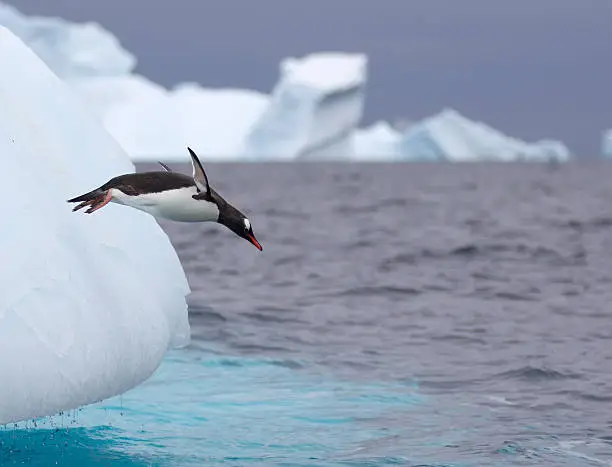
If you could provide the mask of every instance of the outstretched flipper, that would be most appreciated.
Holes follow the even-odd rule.
[[[168,172],[172,172],[172,169],[171,169],[164,163],[160,161],[157,162]]]
[[[192,159],[193,173],[193,178],[199,193],[192,196],[196,199],[212,199],[212,195],[210,189],[207,176],[200,162],[198,157],[192,149],[188,147],[188,150]]]
[[[97,189],[66,201],[69,202],[78,202],[80,203],[71,210],[74,212],[87,206],[91,207],[85,212],[90,214],[103,207],[110,202],[112,198],[112,194],[111,190],[103,190]]]

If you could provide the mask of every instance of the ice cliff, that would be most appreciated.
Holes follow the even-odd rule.
[[[75,95],[43,62],[10,31],[0,26],[0,147],[4,175],[0,199],[0,214],[3,220],[0,236],[0,255],[3,265],[0,269],[0,424],[39,417],[74,408],[119,394],[139,384],[153,373],[170,347],[181,347],[189,342],[186,299],[189,289],[182,267],[167,237],[151,216],[116,205],[110,205],[91,216],[71,212],[67,199],[101,184],[114,175],[135,170],[128,156]]]
[[[273,159],[291,160],[296,159],[322,159],[349,158],[353,152],[352,137],[362,118],[367,77],[367,59],[363,54],[321,53],[300,58],[289,58],[280,63],[280,79],[273,91],[267,107],[255,122],[246,137],[242,151],[245,157],[252,160]]]

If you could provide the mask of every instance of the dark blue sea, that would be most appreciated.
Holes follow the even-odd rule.
[[[119,397],[52,417],[0,428],[0,465],[52,466],[423,466],[612,466],[612,164],[587,162],[562,165],[530,164],[324,164],[314,163],[206,164],[211,185],[247,214],[264,249],[262,253],[220,225],[161,223],[178,251],[193,290],[189,300],[193,342],[187,349],[170,352],[152,379]],[[190,166],[174,166],[188,173]]]

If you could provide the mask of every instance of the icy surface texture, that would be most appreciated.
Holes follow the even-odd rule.
[[[186,299],[189,289],[181,264],[166,235],[151,216],[125,207],[111,204],[92,215],[73,213],[66,200],[100,185],[113,176],[135,170],[126,154],[60,79],[21,41],[7,29],[0,27],[0,147],[4,174],[0,199],[0,211],[3,221],[0,236],[0,255],[3,265],[0,269],[0,372],[0,424],[52,414],[117,395],[139,384],[153,373],[170,347],[181,347],[189,342]]]

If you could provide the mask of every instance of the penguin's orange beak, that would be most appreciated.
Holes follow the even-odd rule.
[[[259,242],[257,240],[254,235],[250,234],[248,234],[246,238],[251,243],[262,252],[263,248]]]

